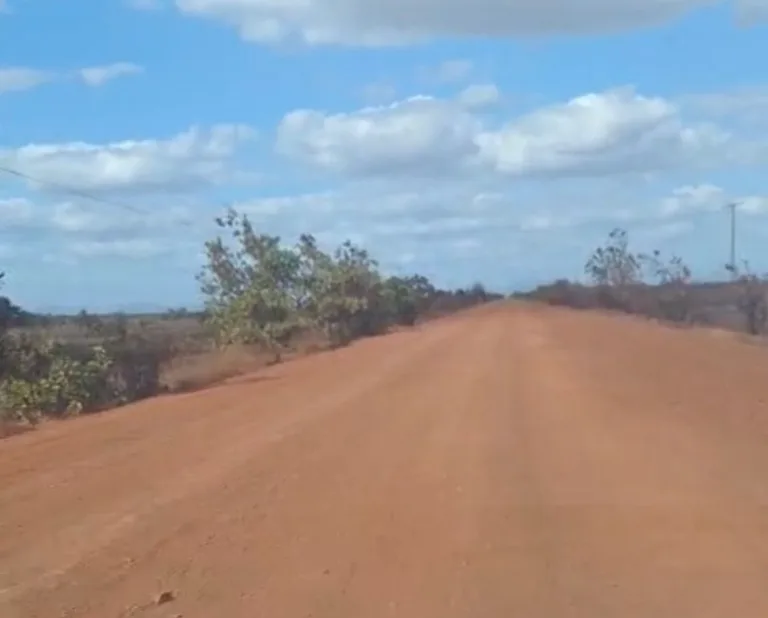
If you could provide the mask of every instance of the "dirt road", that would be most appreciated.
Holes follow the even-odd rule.
[[[163,398],[102,415],[54,425],[0,442],[0,615],[4,618],[112,617],[257,618],[445,618],[756,617],[768,615],[768,350],[713,333],[676,331],[635,320],[523,306],[497,305],[429,324],[419,330],[368,340],[342,351],[310,357],[276,367],[245,382],[190,395]],[[175,598],[158,606],[155,596],[169,590]]]

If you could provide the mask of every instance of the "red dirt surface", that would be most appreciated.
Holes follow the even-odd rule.
[[[110,413],[56,424],[0,442],[0,615],[4,618],[112,617],[301,618],[464,618],[667,617],[726,618],[768,615],[768,350],[702,331],[678,331],[635,320],[522,305],[500,304],[273,368],[240,383],[190,395],[161,398]]]

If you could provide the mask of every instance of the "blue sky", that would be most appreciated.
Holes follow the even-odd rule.
[[[260,229],[292,240],[302,232],[312,232],[328,247],[348,238],[365,244],[389,272],[421,272],[450,287],[480,281],[507,291],[561,276],[578,277],[588,252],[616,225],[627,228],[636,248],[681,253],[701,278],[719,276],[728,254],[728,221],[723,206],[740,200],[739,253],[759,269],[768,269],[768,191],[764,171],[768,162],[767,0],[720,3],[701,0],[117,0],[0,0],[0,166],[31,176],[40,184],[0,172],[0,259],[8,280],[6,293],[27,308],[107,309],[193,305],[199,301],[194,275],[200,269],[202,244],[214,231],[210,222],[229,203],[249,214]]]

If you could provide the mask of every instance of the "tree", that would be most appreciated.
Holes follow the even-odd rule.
[[[737,302],[737,307],[744,317],[747,332],[753,335],[758,335],[765,332],[768,321],[768,301],[765,278],[751,272],[748,261],[743,261],[743,271],[738,271],[735,266],[729,264],[726,268],[736,276],[739,289],[739,296]]]
[[[585,265],[585,272],[590,278],[593,284],[599,286],[598,295],[599,304],[608,308],[633,312],[630,296],[631,288],[642,282],[642,272],[641,263],[638,257],[630,251],[628,235],[626,231],[616,227],[609,235],[605,246],[596,249]]]
[[[230,208],[225,216],[217,219],[220,235],[205,244],[207,263],[198,277],[205,300],[205,319],[220,345],[235,343],[260,344],[272,350],[279,361],[281,352],[300,331],[310,328],[321,330],[333,346],[344,345],[357,338],[383,333],[393,324],[413,324],[420,313],[431,307],[438,293],[425,277],[415,275],[409,278],[384,278],[380,272],[378,262],[364,249],[347,240],[330,253],[322,250],[313,236],[305,234],[292,246],[285,246],[279,237],[256,233],[248,217]],[[483,288],[476,288],[474,302],[483,301],[489,297]],[[222,238],[221,232],[227,232],[229,239]]]
[[[615,227],[609,235],[605,246],[596,249],[585,265],[585,271],[594,284],[615,287],[623,287],[641,282],[642,273],[640,260],[629,249],[629,239],[627,231]]]
[[[220,236],[204,245],[208,262],[198,277],[205,299],[210,323],[220,344],[243,343],[259,343],[271,350],[279,361],[282,349],[302,325],[301,316],[298,310],[304,299],[303,281],[300,275],[300,257],[294,252],[281,246],[279,237],[256,233],[248,217],[230,208],[224,217],[215,220],[221,230],[228,232],[235,247],[228,246]]]
[[[75,323],[88,334],[94,336],[103,336],[105,331],[105,324],[99,316],[88,313],[86,309],[82,309],[75,318]]]
[[[372,335],[384,331],[389,324],[389,315],[382,278],[378,271],[378,264],[365,250],[346,240],[331,256],[319,250],[313,237],[305,235],[301,237],[298,248],[302,266],[303,278],[306,284],[306,306],[313,322],[324,331],[332,345],[343,345],[360,336]]]
[[[656,281],[659,287],[658,292],[659,307],[663,318],[676,322],[685,323],[691,321],[693,309],[690,288],[692,274],[690,269],[679,256],[673,256],[666,261],[663,259],[659,250],[655,250],[650,254],[640,254],[639,261]]]
[[[5,296],[0,296],[0,336],[6,332],[10,328],[14,326],[22,326],[29,322],[31,315],[13,303]],[[0,272],[0,290],[4,286],[5,272]]]

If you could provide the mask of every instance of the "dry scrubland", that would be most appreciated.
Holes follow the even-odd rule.
[[[13,435],[44,420],[58,419],[111,408],[162,393],[195,390],[291,357],[329,348],[342,347],[355,340],[407,326],[501,297],[486,291],[481,284],[458,290],[439,290],[425,276],[387,277],[381,273],[377,263],[364,249],[346,241],[332,252],[321,251],[311,235],[302,235],[294,245],[254,230],[248,218],[232,210],[217,221],[222,234],[206,244],[208,263],[198,277],[205,304],[204,311],[173,310],[161,315],[91,315],[84,311],[76,316],[51,316],[30,314],[5,297],[0,299],[0,436]]]
[[[724,272],[730,280],[726,282],[699,282],[694,279],[695,275],[680,256],[665,256],[658,251],[647,253],[637,252],[632,249],[628,233],[620,228],[611,232],[604,246],[597,248],[585,265],[588,284],[559,280],[527,292],[514,294],[515,297],[584,310],[606,310],[647,317],[672,325],[683,326],[698,325],[728,330],[753,336],[764,336],[768,330],[768,276],[753,272],[748,263],[725,266]]]
[[[106,409],[162,393],[188,391],[205,387],[294,356],[345,345],[356,339],[379,334],[500,298],[477,284],[465,290],[439,290],[423,276],[385,277],[365,250],[347,242],[329,254],[320,250],[311,236],[303,236],[291,247],[275,237],[256,233],[245,216],[232,211],[217,221],[223,234],[206,244],[208,264],[198,277],[207,308],[197,314],[180,308],[161,315],[109,315],[45,316],[28,314],[5,298],[0,311],[0,435],[11,435],[44,419],[61,418]],[[582,309],[601,309],[640,315],[678,325],[708,325],[762,336],[768,322],[768,300],[764,278],[750,271],[747,263],[738,269],[731,267],[731,283],[693,283],[693,274],[680,257],[633,252],[626,232],[617,228],[584,264],[588,285],[561,280],[514,297]]]
[[[346,244],[333,253],[320,252],[308,236],[290,247],[255,233],[235,214],[221,226],[237,233],[230,245],[212,241],[200,285],[207,300],[206,315],[93,319],[85,314],[66,322],[9,326],[2,339],[5,374],[0,390],[15,433],[42,419],[82,413],[76,422],[48,422],[0,443],[0,615],[4,618],[166,618],[170,616],[311,616],[315,618],[496,618],[501,616],[662,618],[768,616],[768,449],[768,348],[737,340],[758,341],[768,319],[763,279],[743,268],[727,286],[695,286],[681,259],[633,253],[626,233],[616,230],[585,264],[590,286],[559,282],[529,294],[540,302],[496,302],[480,288],[440,293],[423,278],[386,278],[362,249]],[[188,389],[267,362],[271,366],[217,388],[148,399],[107,414],[83,414],[163,389]],[[669,328],[659,323],[689,325],[726,314],[707,297],[732,308],[743,333],[734,338],[706,328]],[[615,312],[641,314],[654,319],[617,319]],[[312,356],[303,351],[329,346],[337,349]],[[551,304],[609,311],[576,311]]]
[[[520,302],[487,304],[384,337],[371,337],[344,348],[275,365],[226,386],[147,400],[112,412],[44,426],[0,443],[0,615],[4,618],[126,618],[300,616],[319,618],[471,618],[524,617],[721,618],[768,615],[768,495],[766,488],[768,417],[767,347],[749,345],[699,329],[671,329],[643,320]]]

